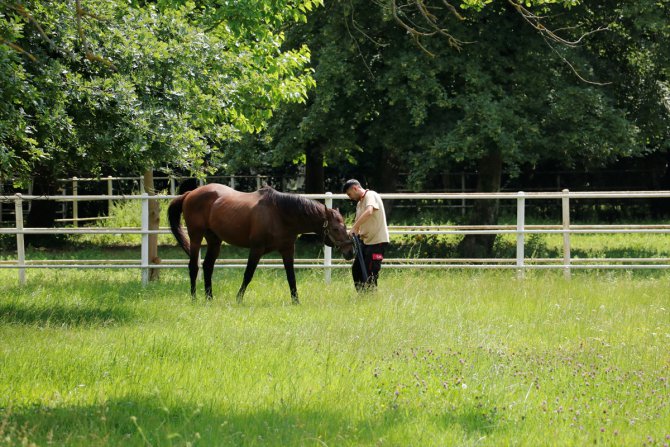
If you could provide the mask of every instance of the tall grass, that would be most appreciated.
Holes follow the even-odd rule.
[[[670,338],[670,275],[663,273],[578,273],[569,281],[552,272],[530,272],[524,280],[517,280],[512,272],[410,272],[385,269],[378,292],[357,296],[346,272],[337,271],[332,284],[325,286],[320,272],[298,271],[298,286],[303,305],[291,306],[283,272],[262,270],[253,281],[241,306],[233,299],[241,278],[240,270],[215,272],[214,301],[190,300],[185,270],[164,272],[160,282],[141,288],[136,272],[31,271],[27,287],[15,287],[13,273],[0,271],[0,369],[0,445],[66,445],[70,446],[284,445],[663,445],[670,442],[670,358],[667,348]]]

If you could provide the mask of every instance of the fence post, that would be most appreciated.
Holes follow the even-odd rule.
[[[173,175],[171,175],[169,176],[170,188],[170,194],[172,195],[176,195],[175,192],[176,191],[175,184],[175,179]]]
[[[325,284],[331,284],[332,267],[332,248],[324,244],[324,264]],[[332,208],[332,192],[326,192],[325,204],[327,208]]]
[[[236,184],[235,181],[235,176],[233,175],[230,176],[230,181],[229,186],[234,189],[235,189]]]
[[[516,264],[518,268],[517,276],[521,279],[525,277],[524,265],[525,255],[524,251],[525,237],[524,231],[525,227],[525,193],[519,190],[517,200],[517,220],[516,255]]]
[[[261,178],[260,174],[256,174],[256,184],[257,190],[261,189],[262,184],[261,183]]]
[[[62,217],[63,219],[67,219],[67,201],[63,199],[61,205],[61,211]],[[63,196],[67,195],[67,183],[63,181],[63,185],[61,190]]]
[[[114,195],[113,194],[113,189],[112,176],[108,176],[107,179],[107,194],[110,196]],[[111,214],[113,204],[111,199],[109,199],[108,202],[108,216],[110,212]]]
[[[34,179],[32,176],[28,184],[28,195],[31,195],[32,197],[34,190]],[[28,202],[27,207],[28,213],[32,212],[31,211],[32,205],[32,200]]]
[[[141,201],[142,205],[141,216],[141,229],[142,233],[141,238],[141,269],[142,285],[145,286],[149,283],[149,233],[148,235],[149,227],[149,201],[147,192],[143,192]]]
[[[465,172],[461,172],[461,192],[464,193],[466,192],[466,183]],[[461,200],[461,215],[464,216],[466,215],[466,200],[464,196]]]
[[[19,280],[19,285],[25,285],[26,281],[25,272],[25,254],[23,214],[23,203],[22,195],[17,193],[15,200],[15,225],[17,232],[16,236],[17,244],[17,256]]]
[[[77,198],[78,194],[78,181],[77,177],[73,177],[72,181],[73,193],[73,225],[74,227],[78,227],[78,202]]]
[[[566,279],[570,279],[571,275],[571,271],[570,267],[571,261],[571,235],[569,231],[570,229],[570,208],[569,189],[562,189],[563,196],[562,199],[562,217],[563,239],[563,254],[564,276]]]

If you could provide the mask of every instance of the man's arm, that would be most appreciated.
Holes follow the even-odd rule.
[[[359,234],[361,225],[369,219],[372,215],[376,209],[372,205],[368,205],[364,211],[352,226],[351,231],[352,234]]]

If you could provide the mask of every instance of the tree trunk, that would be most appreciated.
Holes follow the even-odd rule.
[[[378,192],[385,193],[393,193],[397,192],[397,182],[398,172],[397,165],[393,156],[390,151],[382,150],[379,168],[379,176],[377,180]],[[388,200],[383,202],[387,217],[389,216],[393,208],[395,201],[393,200]]]
[[[305,186],[305,192],[309,194],[323,194],[325,190],[324,159],[324,151],[322,143],[318,143],[310,146],[306,149]]]
[[[198,182],[196,178],[191,177],[191,178],[184,179],[179,185],[177,194],[181,195],[189,191],[196,189],[198,186]]]
[[[51,200],[36,200],[30,203],[30,210],[27,216],[26,223],[26,228],[53,228],[55,224],[56,215],[58,207],[58,202]],[[50,172],[43,172],[37,172],[34,178],[32,194],[38,196],[42,195],[49,196],[55,196],[58,192],[58,185],[56,177]],[[58,245],[62,238],[57,235],[47,235],[31,234],[25,236],[26,244],[38,247],[46,247]],[[24,202],[24,209],[28,203]]]
[[[652,163],[651,174],[649,175],[650,185],[645,185],[646,188],[654,190],[666,190],[670,189],[670,159],[670,151],[664,152],[657,152],[646,158]],[[656,199],[649,199],[651,214],[654,219],[666,218],[670,212],[670,199],[666,198],[658,198]]]
[[[501,184],[502,162],[502,154],[498,149],[489,153],[478,161],[478,169],[477,192],[499,192]],[[459,252],[461,256],[468,258],[482,258],[491,257],[493,251],[493,247],[496,235],[466,235],[459,245]],[[499,200],[487,200],[475,200],[468,222],[471,225],[493,225],[497,224],[499,213]]]
[[[160,206],[157,200],[149,200],[149,230],[158,230],[160,225]],[[161,260],[158,256],[158,246],[157,242],[158,238],[158,234],[149,234],[149,264],[160,264]],[[144,173],[144,188],[146,193],[151,196],[155,195],[153,171],[150,169]],[[159,279],[159,269],[149,269],[149,280],[154,281]]]
[[[319,142],[308,145],[305,151],[306,156],[305,175],[305,181],[304,186],[306,194],[321,194],[325,193],[324,149],[323,144]],[[321,241],[322,236],[317,234],[308,234],[300,235],[301,240],[313,243]]]

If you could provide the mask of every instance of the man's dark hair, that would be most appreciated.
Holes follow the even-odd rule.
[[[358,180],[354,179],[350,179],[345,182],[343,186],[343,192],[346,193],[348,189],[352,187],[353,186],[361,186],[360,182]]]

